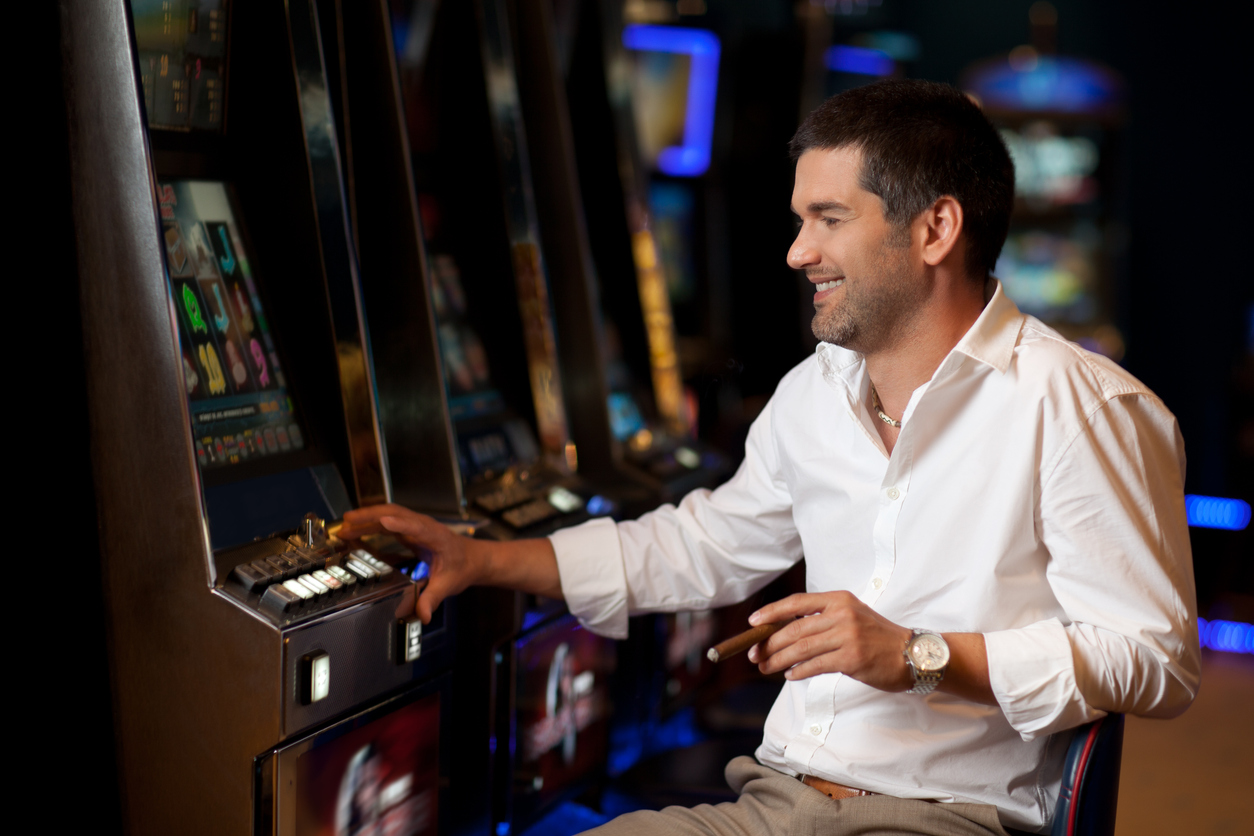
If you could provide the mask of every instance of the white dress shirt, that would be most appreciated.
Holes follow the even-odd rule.
[[[805,557],[808,592],[847,590],[899,626],[984,634],[996,706],[981,705],[938,691],[926,696],[880,691],[837,673],[786,683],[767,720],[758,760],[787,774],[807,774],[898,797],[995,804],[1005,825],[1036,831],[1048,827],[1056,801],[1069,730],[1109,711],[1170,718],[1187,708],[1198,687],[1200,667],[1195,598],[1183,490],[1183,443],[1173,416],[1146,387],[1111,361],[1082,349],[1016,308],[998,287],[975,324],[907,403],[894,452],[887,456],[868,408],[869,381],[862,355],[827,343],[785,377],[749,433],[743,464],[731,480],[715,491],[700,490],[629,523],[598,520],[552,535],[564,593],[571,611],[592,631],[624,638],[629,614],[715,607],[743,600]]]

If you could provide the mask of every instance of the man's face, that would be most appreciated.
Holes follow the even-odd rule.
[[[921,261],[913,251],[909,233],[891,225],[884,218],[881,198],[861,188],[858,182],[862,154],[856,149],[807,150],[798,160],[791,208],[800,220],[800,230],[786,260],[791,268],[804,271],[815,290],[812,329],[818,339],[867,354],[892,346],[907,334],[910,320],[922,304],[926,293]]]

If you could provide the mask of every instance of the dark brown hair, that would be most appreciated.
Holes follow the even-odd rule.
[[[953,86],[920,80],[895,79],[881,81],[846,91],[827,100],[808,116],[789,143],[793,160],[812,149],[858,148],[863,156],[860,185],[883,200],[885,219],[902,228],[944,195],[953,196],[963,208],[968,272],[982,281],[992,270],[1006,238],[1014,194],[1014,168],[1002,138],[977,105]]]

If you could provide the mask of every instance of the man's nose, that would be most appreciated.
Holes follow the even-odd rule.
[[[797,270],[803,269],[809,265],[817,263],[819,259],[817,251],[809,245],[805,238],[804,229],[798,235],[787,253],[786,260],[790,268]]]

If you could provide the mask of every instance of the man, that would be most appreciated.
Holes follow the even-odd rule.
[[[608,636],[623,637],[629,613],[704,608],[741,601],[805,556],[808,591],[760,609],[750,623],[789,623],[749,653],[765,674],[784,671],[787,682],[766,723],[757,759],[739,758],[728,765],[728,782],[742,794],[736,804],[631,814],[604,826],[607,833],[1006,833],[1005,827],[1040,832],[1049,827],[1070,730],[1109,711],[1168,717],[1185,710],[1197,690],[1200,658],[1183,494],[1183,450],[1174,418],[1151,392],[1115,365],[1078,347],[1016,309],[990,274],[1005,237],[1013,198],[1013,168],[998,134],[975,105],[949,86],[899,79],[844,92],[825,103],[799,128],[791,146],[797,161],[792,207],[801,224],[787,261],[814,284],[816,354],[789,372],[749,433],[744,464],[727,484],[623,524],[600,520],[538,540],[501,544],[458,539],[425,517],[392,506],[352,512],[346,535],[384,528],[434,552],[431,582],[417,604],[424,619],[443,597],[479,582],[564,598],[585,626]]]

